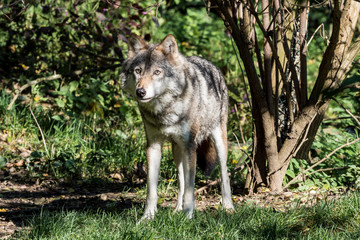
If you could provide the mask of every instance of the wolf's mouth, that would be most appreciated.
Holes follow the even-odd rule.
[[[145,103],[150,101],[151,99],[152,101],[152,97],[148,97],[150,98],[145,98],[139,99],[140,102]]]

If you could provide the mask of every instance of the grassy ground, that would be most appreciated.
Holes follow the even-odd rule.
[[[197,211],[193,220],[189,220],[180,214],[173,214],[171,208],[160,208],[155,220],[136,225],[137,220],[141,217],[143,207],[136,206],[120,211],[115,209],[99,210],[47,212],[43,211],[28,222],[28,230],[18,233],[15,237],[22,239],[360,239],[360,194],[356,193],[335,201],[323,201],[312,207],[301,207],[282,212],[276,211],[272,208],[261,208],[257,206],[246,204],[236,207],[236,212],[232,214],[216,210]]]
[[[0,112],[3,116],[0,121],[0,239],[2,230],[6,229],[3,224],[17,224],[15,230],[11,232],[11,238],[26,239],[360,239],[360,193],[355,194],[334,202],[321,202],[314,207],[294,206],[294,201],[288,201],[288,207],[279,209],[275,198],[262,205],[251,205],[249,201],[238,201],[236,212],[231,215],[209,208],[205,211],[197,211],[193,220],[187,220],[180,214],[172,214],[172,208],[162,206],[155,220],[138,226],[136,224],[143,211],[141,204],[145,195],[144,178],[141,174],[141,164],[145,159],[144,148],[145,144],[143,128],[139,116],[134,114],[132,118],[110,115],[104,119],[87,116],[71,117],[46,110],[43,105],[25,106],[18,105],[14,111],[6,111],[11,96],[2,91],[0,98]],[[172,185],[176,186],[175,178],[176,174],[169,147],[165,145],[160,176],[160,200],[174,198],[175,192]],[[115,182],[127,183],[132,194],[136,194],[139,201],[130,203],[122,200],[124,190],[114,189],[114,198],[104,200],[100,193],[109,193],[107,188],[93,196],[81,185],[88,182],[97,185],[99,181],[111,184]],[[342,165],[350,166],[351,161],[358,161],[358,148],[354,147],[341,153],[345,159],[338,155]],[[326,141],[319,140],[315,148],[322,154],[330,153],[339,143],[326,137]],[[61,189],[54,194],[39,190],[40,186],[44,186],[51,181],[56,186],[60,184],[73,184],[65,190]],[[358,165],[354,165],[349,171],[339,176],[346,179],[334,182],[354,183],[357,178]],[[319,186],[329,190],[332,185],[331,178],[324,176],[322,171],[311,176],[320,181]],[[229,169],[234,169],[241,156],[231,145],[229,155]],[[232,176],[233,189],[241,189],[245,172],[240,171],[237,176]],[[33,183],[33,191],[29,186],[16,191],[10,183],[16,180]],[[290,165],[289,171],[295,176],[303,166]],[[197,179],[197,186],[204,185],[207,179],[200,174]],[[311,181],[309,186],[305,185],[305,190],[317,184]],[[239,192],[234,191],[234,196],[240,199]],[[337,161],[328,163],[333,167]],[[212,179],[218,176],[217,169]],[[91,209],[83,209],[91,204]]]

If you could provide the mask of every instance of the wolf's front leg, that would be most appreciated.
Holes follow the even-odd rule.
[[[147,181],[147,196],[144,214],[139,222],[149,219],[153,219],[155,214],[157,211],[157,198],[158,200],[157,192],[158,178],[160,167],[161,153],[161,149],[162,145],[158,142],[149,142],[147,149],[147,164],[148,168]]]
[[[183,164],[185,185],[184,194],[184,198],[183,209],[187,216],[187,217],[191,219],[193,217],[193,213],[195,204],[194,202],[195,198],[194,193],[195,178],[196,170],[196,149],[185,149],[184,154]]]
[[[185,186],[184,181],[184,176],[183,161],[184,149],[181,149],[181,147],[175,143],[172,143],[173,156],[177,167],[178,173],[178,190],[177,203],[174,211],[176,212],[182,210],[183,208],[183,204],[184,186]]]

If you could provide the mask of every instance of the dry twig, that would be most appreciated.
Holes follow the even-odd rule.
[[[46,141],[42,130],[33,112],[31,108],[31,106],[29,106],[29,109],[33,118],[34,118],[36,124],[40,132],[43,142],[46,153],[49,154],[47,147]]]
[[[353,118],[359,126],[360,128],[360,122],[356,116],[352,114],[350,110],[349,110],[341,103],[334,98],[331,98],[339,105]]]
[[[303,171],[294,178],[287,184],[282,188],[284,189],[291,185],[294,182],[298,179],[299,179],[299,177],[303,175],[321,163],[327,160],[328,159],[338,151],[345,147],[353,144],[359,141],[360,141],[360,138],[358,138],[353,141],[345,144],[339,147],[334,150],[324,158],[320,160],[314,164],[310,167]]]

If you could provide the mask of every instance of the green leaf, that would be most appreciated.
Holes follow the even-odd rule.
[[[61,116],[57,115],[54,115],[53,117],[52,115],[52,119],[59,121],[63,121],[62,120]]]
[[[292,178],[295,178],[296,177],[294,172],[293,171],[289,171],[289,170],[285,173]]]
[[[7,161],[5,157],[1,156],[0,157],[0,168],[2,168],[6,166]]]
[[[71,81],[73,82],[70,82],[69,87],[69,91],[71,92],[75,91],[78,87],[79,86],[79,82],[75,81]]]
[[[53,163],[53,167],[60,167],[64,164],[60,161],[56,161]]]
[[[67,94],[69,90],[69,86],[67,85],[66,85],[62,87],[61,88],[57,93],[60,95],[66,95]]]
[[[33,151],[30,155],[31,158],[41,158],[42,157],[42,153],[38,151]]]
[[[65,162],[65,166],[70,172],[75,173],[75,164],[72,160],[68,160]]]
[[[65,103],[62,99],[56,98],[55,99],[55,100],[58,106],[61,108],[65,107]]]
[[[106,84],[101,84],[99,87],[100,90],[107,93],[110,92],[105,85]]]
[[[126,138],[127,140],[127,135],[122,131],[118,129],[115,131],[115,133],[116,135],[120,137],[120,138],[125,140]]]

